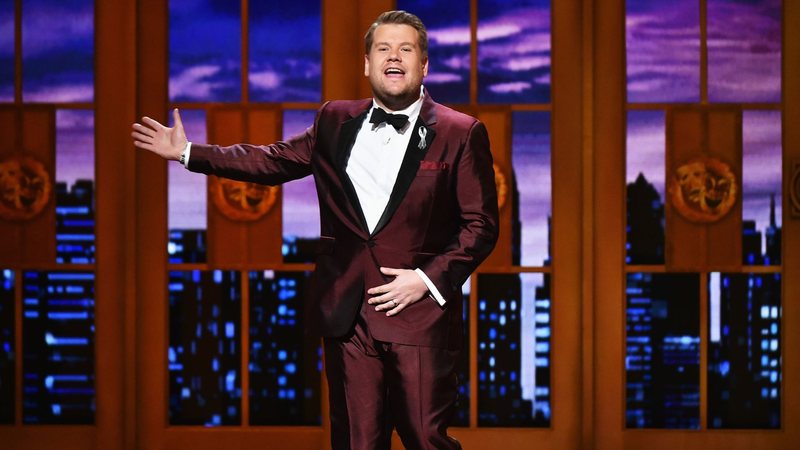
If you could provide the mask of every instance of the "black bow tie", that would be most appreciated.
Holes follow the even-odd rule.
[[[409,118],[407,115],[397,114],[391,114],[380,108],[373,108],[370,120],[370,123],[376,124],[380,124],[385,122],[391,125],[398,131],[407,124]]]

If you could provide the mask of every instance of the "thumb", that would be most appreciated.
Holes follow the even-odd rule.
[[[174,108],[173,111],[173,115],[174,125],[176,129],[184,130],[183,129],[183,125],[180,114],[178,108]]]

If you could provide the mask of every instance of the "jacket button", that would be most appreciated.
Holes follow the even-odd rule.
[[[375,247],[376,244],[374,240],[369,240],[367,241],[366,242],[367,246],[371,248]]]

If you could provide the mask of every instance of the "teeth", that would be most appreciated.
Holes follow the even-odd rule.
[[[399,69],[388,69],[384,72],[387,74],[402,74],[403,72]]]

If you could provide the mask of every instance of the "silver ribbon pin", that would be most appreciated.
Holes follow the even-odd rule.
[[[425,149],[427,145],[426,141],[427,129],[423,126],[422,126],[418,129],[418,133],[420,137],[420,141],[417,147],[421,150]]]

